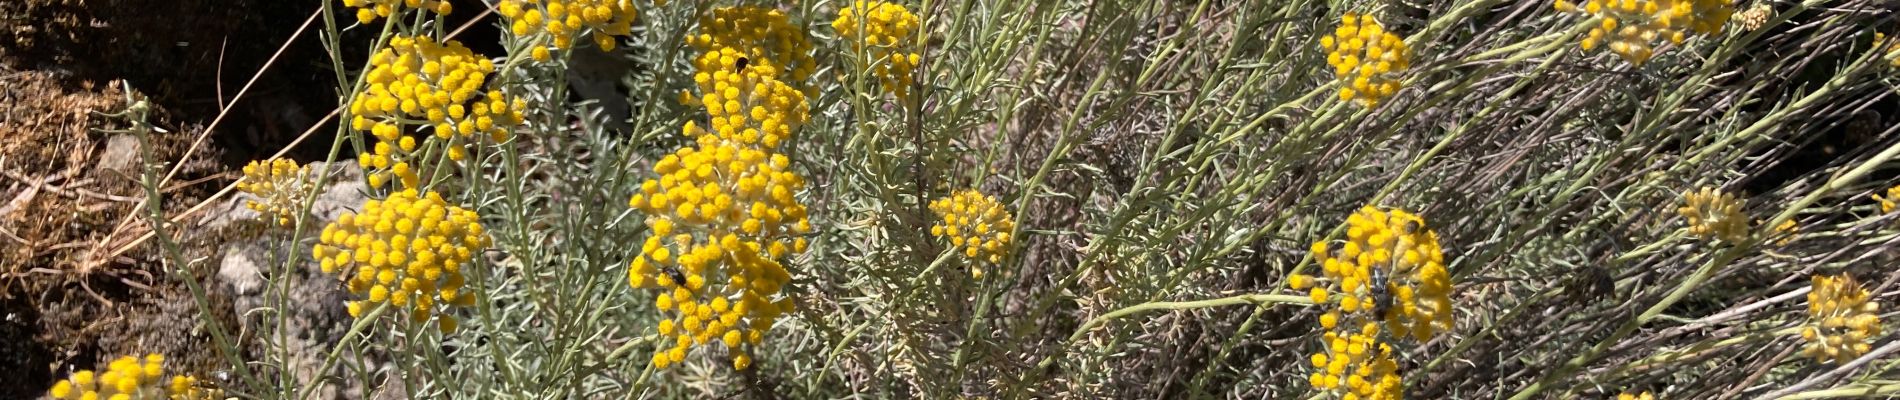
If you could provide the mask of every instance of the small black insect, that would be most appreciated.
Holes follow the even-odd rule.
[[[1370,274],[1371,280],[1368,284],[1370,294],[1374,302],[1374,312],[1376,317],[1381,320],[1386,319],[1393,305],[1393,298],[1390,292],[1389,266],[1372,266]]]
[[[1391,292],[1391,270],[1399,260],[1393,260],[1384,265],[1371,266],[1369,287],[1368,291],[1373,299],[1375,316],[1380,319],[1387,318],[1394,302]],[[1407,235],[1417,234],[1427,228],[1418,220],[1406,220],[1401,226],[1401,233]],[[1401,250],[1395,248],[1395,258]],[[1397,247],[1399,242],[1395,241],[1393,246]]]
[[[1419,233],[1421,230],[1426,229],[1420,221],[1414,220],[1407,220],[1402,226],[1403,234],[1412,234]]]
[[[745,57],[739,57],[735,63],[735,72],[742,72],[748,66],[749,60]]]
[[[687,286],[687,281],[684,274],[677,268],[673,266],[661,266],[661,272],[665,274],[670,278],[671,278],[675,285],[682,287]]]

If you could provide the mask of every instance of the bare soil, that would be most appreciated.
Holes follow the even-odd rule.
[[[334,105],[327,60],[312,31],[304,34],[238,103],[230,100],[315,10],[315,3],[262,0],[0,0],[0,398],[35,398],[74,369],[96,369],[120,355],[164,353],[170,370],[214,378],[225,363],[212,344],[206,320],[236,326],[229,288],[216,280],[216,258],[192,266],[190,275],[208,288],[212,314],[205,317],[182,281],[170,275],[153,240],[140,240],[150,231],[141,202],[145,197],[137,179],[143,161],[136,136],[112,132],[130,126],[122,117],[110,116],[126,108],[128,92],[148,98],[154,111],[149,122],[160,129],[148,138],[153,159],[167,168],[182,165],[178,175],[162,186],[162,210],[176,216],[204,201],[235,178],[233,171],[250,159],[267,156],[305,130]],[[216,243],[245,234],[242,230],[193,231],[188,220],[172,238],[185,243],[187,259],[210,255]],[[207,128],[228,104],[230,112],[207,135]],[[317,150],[293,148],[301,160]]]

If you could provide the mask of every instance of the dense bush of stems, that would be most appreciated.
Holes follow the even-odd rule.
[[[755,1],[497,0],[470,7],[448,1],[345,0],[323,3],[319,32],[339,90],[340,126],[315,138],[330,149],[324,160],[260,160],[238,187],[257,195],[272,227],[288,234],[282,271],[313,265],[344,284],[354,322],[321,361],[322,379],[301,379],[288,352],[243,353],[240,342],[286,335],[281,320],[254,334],[218,333],[230,379],[191,381],[239,398],[305,398],[329,385],[426,398],[836,397],[1165,398],[1811,398],[1900,394],[1890,323],[1896,281],[1895,157],[1900,155],[1900,45],[1878,33],[1900,31],[1892,6],[1877,0],[1312,1]],[[297,166],[351,162],[365,170],[368,201],[336,221],[309,216],[314,191],[337,178]],[[447,16],[467,12],[499,27],[500,38],[468,38]],[[571,90],[601,81],[621,86],[625,98],[580,100]],[[629,66],[603,74],[589,66],[604,56]],[[470,41],[498,41],[501,53],[472,51]],[[159,234],[175,265],[190,264]]]

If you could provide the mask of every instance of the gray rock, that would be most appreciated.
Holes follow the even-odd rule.
[[[95,165],[95,176],[110,176],[131,179],[136,179],[136,168],[140,159],[139,148],[140,144],[137,138],[129,134],[120,134],[109,137],[105,142],[104,150],[99,153],[98,161]]]

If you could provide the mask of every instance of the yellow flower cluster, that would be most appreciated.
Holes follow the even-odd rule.
[[[1684,205],[1678,208],[1678,214],[1685,218],[1691,234],[1707,239],[1718,239],[1734,243],[1742,242],[1748,236],[1748,221],[1742,214],[1740,201],[1730,194],[1706,187],[1685,195]]]
[[[1883,52],[1880,56],[1888,60],[1890,65],[1895,68],[1900,68],[1900,56],[1891,56],[1895,53],[1900,53],[1900,43],[1892,43],[1887,45]],[[1877,46],[1886,42],[1886,37],[1885,33],[1875,32],[1874,43]],[[1889,197],[1893,197],[1890,191]]]
[[[384,17],[389,17],[402,11],[406,8],[430,10],[443,15],[451,14],[452,8],[449,0],[343,0],[344,5],[357,8],[356,17],[362,24],[367,24]]]
[[[1319,369],[1308,378],[1313,386],[1344,398],[1395,399],[1401,396],[1396,367],[1387,344],[1380,338],[1385,331],[1395,338],[1409,338],[1422,342],[1451,327],[1450,279],[1436,233],[1428,228],[1421,217],[1402,210],[1382,210],[1368,205],[1346,219],[1346,243],[1336,247],[1317,241],[1311,248],[1312,255],[1321,262],[1323,276],[1293,275],[1288,281],[1295,290],[1307,290],[1315,303],[1333,306],[1319,317],[1325,332],[1325,350],[1312,356],[1313,365]]]
[[[1309,375],[1309,382],[1314,388],[1333,393],[1341,398],[1375,400],[1402,398],[1401,379],[1389,345],[1378,340],[1379,324],[1367,321],[1356,331],[1343,335],[1335,331],[1329,331],[1324,334],[1325,350],[1311,356],[1312,365],[1318,370]]]
[[[1622,393],[1617,396],[1617,400],[1654,400],[1655,398],[1653,394],[1647,391],[1633,394],[1631,393]]]
[[[1900,186],[1894,186],[1885,190],[1885,196],[1878,194],[1872,195],[1872,198],[1878,202],[1882,214],[1892,213],[1898,207],[1900,207]]]
[[[1328,329],[1343,326],[1351,327],[1362,321],[1382,321],[1394,336],[1411,337],[1419,341],[1429,340],[1436,332],[1449,329],[1451,321],[1450,280],[1436,233],[1426,227],[1419,216],[1400,210],[1385,211],[1367,206],[1347,218],[1347,242],[1335,249],[1324,242],[1315,243],[1311,249],[1313,256],[1321,262],[1323,277],[1296,275],[1289,281],[1295,289],[1307,290],[1317,303],[1338,305],[1321,316],[1321,324]]]
[[[785,13],[775,8],[750,6],[716,7],[712,12],[699,20],[699,32],[687,36],[686,42],[701,54],[694,62],[700,73],[694,77],[700,93],[708,93],[715,81],[706,66],[719,66],[729,72],[737,70],[736,60],[745,59],[747,67],[762,66],[761,73],[773,79],[797,87],[807,98],[815,96],[815,87],[808,81],[817,69],[813,54],[813,46],[801,27],[793,24]],[[726,50],[735,51],[738,58],[726,60],[733,55]],[[686,98],[688,105],[697,104],[692,99]]]
[[[1863,288],[1850,276],[1844,274],[1837,276],[1816,276],[1812,278],[1812,288],[1808,296],[1810,322],[1802,329],[1802,338],[1809,343],[1803,350],[1803,354],[1825,363],[1845,363],[1871,350],[1870,339],[1876,338],[1883,332],[1878,316],[1878,303],[1868,302],[1869,292]]]
[[[1353,101],[1370,108],[1397,92],[1401,85],[1400,73],[1409,68],[1411,50],[1400,37],[1388,31],[1371,16],[1348,12],[1342,18],[1342,22],[1332,34],[1322,37],[1319,44],[1327,51],[1327,62],[1342,85],[1338,95],[1342,101]]]
[[[278,225],[289,225],[294,217],[301,209],[302,202],[308,198],[314,191],[315,178],[307,167],[300,167],[295,161],[281,158],[268,161],[252,161],[242,169],[244,176],[237,184],[238,190],[254,195],[257,199],[246,201],[245,207],[271,217]]]
[[[510,100],[498,90],[489,90],[480,98],[476,98],[487,78],[496,69],[492,61],[478,56],[457,41],[440,44],[428,37],[399,37],[391,39],[388,47],[376,53],[366,74],[367,88],[356,95],[350,105],[352,129],[370,132],[377,140],[370,152],[357,159],[364,168],[376,170],[369,175],[370,185],[379,187],[393,178],[409,188],[417,187],[421,175],[407,162],[418,146],[416,139],[405,134],[404,127],[413,124],[426,124],[440,140],[458,140],[480,134],[497,142],[507,140],[510,128],[521,123],[525,102],[519,99]],[[460,160],[467,156],[459,145],[451,144],[446,149],[449,159]]]
[[[985,273],[983,264],[995,265],[1008,255],[1015,226],[1012,215],[994,198],[973,189],[965,189],[930,203],[929,208],[942,219],[931,227],[931,234],[938,237],[948,237],[953,249],[962,248],[961,254],[973,263],[971,273],[974,278],[981,279]]]
[[[106,372],[97,374],[90,370],[82,370],[74,373],[67,379],[56,382],[49,392],[49,398],[62,400],[99,399],[124,400],[195,400],[220,398],[218,391],[200,387],[196,378],[186,375],[176,375],[164,381],[164,357],[158,354],[148,354],[143,360],[132,356],[123,356],[111,362]]]
[[[420,195],[414,188],[392,194],[387,200],[367,200],[360,212],[344,215],[323,230],[313,253],[325,273],[353,273],[346,282],[348,290],[364,299],[347,303],[348,312],[359,319],[368,311],[385,303],[408,310],[411,322],[422,323],[435,316],[442,333],[452,332],[457,324],[447,307],[472,305],[476,298],[470,293],[462,292],[465,282],[462,268],[477,254],[492,245],[475,212],[448,205],[435,191]]]
[[[707,112],[710,130],[689,122],[683,128],[684,135],[695,139],[695,145],[679,149],[652,165],[659,178],[645,181],[628,205],[647,215],[645,222],[651,234],[630,266],[628,280],[633,288],[660,288],[655,307],[675,313],[657,326],[659,334],[674,338],[655,352],[652,362],[661,368],[682,362],[692,348],[719,340],[730,352],[734,369],[747,369],[752,362],[746,347],[759,345],[778,317],[794,308],[791,298],[779,296],[791,277],[781,260],[806,250],[807,240],[798,236],[811,232],[806,209],[793,195],[804,187],[804,179],[791,170],[791,160],[777,150],[809,119],[809,107],[802,92],[776,79],[776,68],[762,62],[738,66],[747,53],[721,47],[697,59],[704,96],[698,99]]]
[[[1762,28],[1775,13],[1772,5],[1766,1],[1758,1],[1755,5],[1735,15],[1734,19],[1738,23],[1738,27],[1745,31],[1753,31]]]
[[[1597,18],[1599,22],[1580,44],[1584,50],[1593,50],[1606,43],[1611,50],[1632,64],[1641,65],[1653,56],[1653,44],[1661,37],[1679,45],[1689,34],[1717,34],[1735,11],[1731,0],[1586,0],[1582,7],[1568,0],[1555,0],[1555,8],[1561,12],[1585,14]]]
[[[838,17],[832,22],[832,26],[846,42],[850,44],[854,54],[863,53],[867,58],[867,64],[873,63],[872,72],[877,76],[882,87],[900,99],[908,99],[913,80],[913,71],[921,62],[920,54],[911,50],[914,46],[913,34],[920,25],[919,18],[902,5],[883,1],[866,1],[860,0],[840,9]]]
[[[631,0],[503,0],[497,7],[498,12],[509,20],[512,33],[519,38],[544,33],[549,36],[552,46],[537,46],[530,50],[530,56],[539,62],[551,59],[550,50],[563,50],[571,48],[574,38],[585,30],[589,31],[592,40],[603,50],[613,50],[617,44],[613,36],[631,36],[631,25],[638,15],[638,11]]]
[[[1775,227],[1774,232],[1775,236],[1779,238],[1775,241],[1775,246],[1785,246],[1793,242],[1800,232],[1800,228],[1797,222],[1793,219],[1789,219],[1780,224]]]

